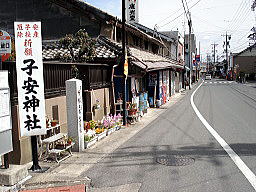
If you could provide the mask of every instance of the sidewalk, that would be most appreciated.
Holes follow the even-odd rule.
[[[84,184],[87,188],[90,187],[91,181],[89,178],[85,178],[80,175],[85,172],[90,168],[97,164],[103,158],[115,150],[120,146],[153,121],[160,115],[165,112],[169,108],[180,100],[185,95],[184,90],[182,93],[178,93],[170,98],[170,101],[159,108],[149,108],[147,114],[143,116],[140,122],[138,122],[134,125],[130,125],[120,130],[113,133],[113,134],[98,142],[95,145],[81,153],[75,153],[69,158],[59,164],[55,163],[44,162],[40,162],[40,166],[43,168],[49,168],[46,172],[42,173],[36,173],[30,172],[32,178],[25,182],[22,188],[24,190],[54,187],[58,186],[80,184]],[[28,165],[29,168],[32,165]]]

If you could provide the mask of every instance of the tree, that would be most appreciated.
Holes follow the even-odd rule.
[[[95,55],[95,45],[96,41],[94,39],[90,38],[88,34],[84,29],[80,29],[78,32],[73,35],[74,34],[69,34],[64,37],[65,38],[60,39],[60,44],[65,48],[69,50],[70,54],[71,55],[65,55],[62,57],[59,58],[62,59],[66,61],[77,62],[85,62],[92,59]]]

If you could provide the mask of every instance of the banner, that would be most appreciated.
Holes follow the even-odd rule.
[[[18,94],[19,109],[20,125],[20,132],[21,136],[28,136],[41,135],[46,134],[45,104],[44,95],[43,67],[42,56],[42,47],[41,26],[41,22],[14,22],[15,37],[16,59],[17,82]]]
[[[126,21],[129,23],[137,23],[139,22],[138,15],[138,0],[126,0]]]

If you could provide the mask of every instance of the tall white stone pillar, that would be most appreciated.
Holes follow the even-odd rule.
[[[84,149],[84,130],[83,113],[83,109],[82,88],[82,81],[77,79],[71,79],[66,81],[66,95],[67,115],[68,135],[70,137],[74,138],[76,143],[73,148],[74,151],[79,152],[83,151]]]

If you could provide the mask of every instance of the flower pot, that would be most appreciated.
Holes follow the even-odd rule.
[[[84,144],[85,149],[89,148],[95,144],[97,142],[98,138],[96,135],[94,138],[89,141],[85,141]]]
[[[106,137],[107,135],[107,131],[105,131],[97,135],[98,136],[98,140],[100,140]]]
[[[107,135],[108,135],[112,134],[115,130],[115,127],[107,130]]]

